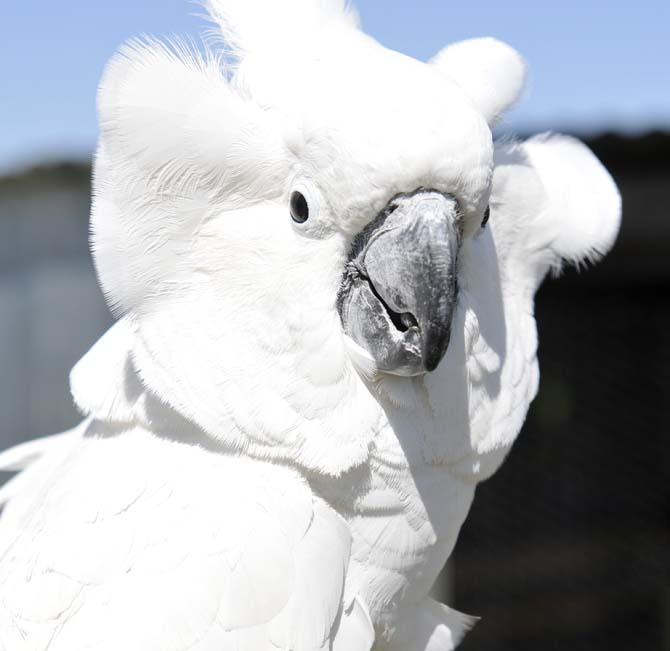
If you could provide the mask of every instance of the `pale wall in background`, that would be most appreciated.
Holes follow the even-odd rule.
[[[88,248],[88,224],[90,197],[90,185],[87,178],[64,179],[58,174],[0,181],[0,449],[23,440],[69,428],[80,420],[69,396],[68,374],[72,366],[111,323],[111,317],[98,287]]]

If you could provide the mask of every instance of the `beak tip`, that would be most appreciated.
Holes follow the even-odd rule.
[[[442,357],[441,355],[431,355],[430,357],[426,358],[424,362],[424,366],[427,372],[432,372],[438,367]]]
[[[432,372],[438,367],[444,356],[448,347],[450,339],[450,329],[442,332],[440,336],[434,339],[429,338],[425,343],[423,354],[423,365],[427,372]]]

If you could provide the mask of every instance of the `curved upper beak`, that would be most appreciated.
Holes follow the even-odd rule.
[[[457,201],[452,196],[429,190],[420,190],[409,195],[401,195],[393,199],[382,213],[356,238],[344,278],[338,303],[345,332],[372,355],[379,370],[400,375],[416,375],[436,369],[446,351],[450,337],[451,319],[457,297],[457,264],[462,235],[462,225]]]

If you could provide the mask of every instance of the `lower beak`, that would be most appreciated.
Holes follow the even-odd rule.
[[[453,197],[434,191],[421,190],[409,195],[400,195],[390,202],[386,209],[356,238],[344,278],[338,303],[345,333],[371,354],[379,371],[407,376],[416,375],[435,370],[446,351],[450,337],[451,319],[457,297],[457,259],[461,241],[461,221],[457,202]]]

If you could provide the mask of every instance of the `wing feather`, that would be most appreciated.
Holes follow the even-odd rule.
[[[534,315],[534,294],[549,270],[559,268],[566,261],[575,264],[596,259],[612,246],[619,228],[621,208],[619,193],[611,177],[589,150],[572,137],[543,135],[521,143],[499,143],[496,148],[489,227],[462,246],[459,304],[452,327],[452,340],[443,364],[425,381],[435,413],[449,425],[450,436],[436,441],[433,453],[438,460],[449,463],[453,472],[459,476],[481,480],[491,475],[500,465],[519,432],[538,387],[537,333]]]
[[[0,521],[0,648],[60,651],[91,648],[98,650],[164,651],[290,648],[298,651],[328,648],[338,631],[351,542],[348,526],[291,468],[206,451],[197,446],[177,442],[136,427],[101,428],[93,422],[64,458],[60,455],[38,487],[31,485],[13,497]]]

